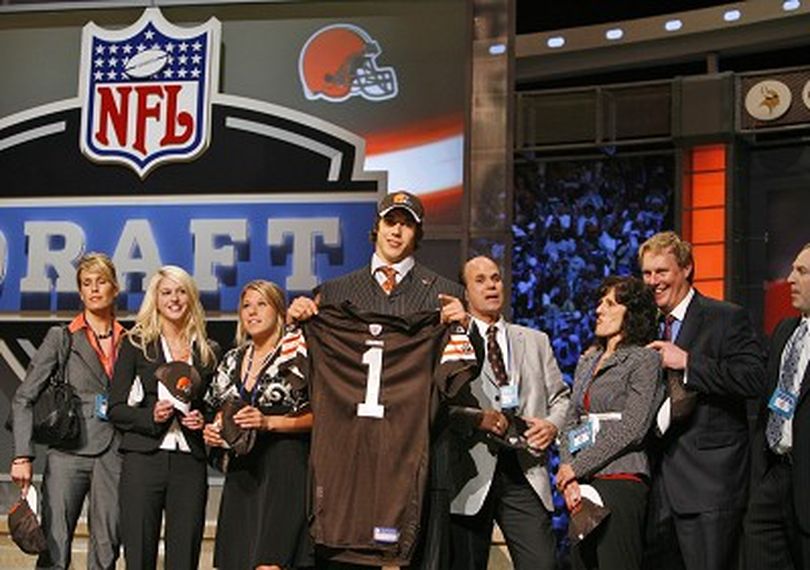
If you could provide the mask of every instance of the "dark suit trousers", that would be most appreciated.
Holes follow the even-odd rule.
[[[187,453],[160,450],[152,453],[129,452],[125,454],[120,490],[122,531],[126,564],[129,570],[156,569],[162,516],[165,509],[165,569],[192,569],[198,567],[203,532],[207,491],[206,463]]]
[[[589,483],[599,492],[606,507],[610,509],[610,514],[590,535],[573,547],[571,552],[572,566],[575,570],[631,570],[641,568],[643,548],[643,538],[648,489],[646,484],[629,480],[615,480],[595,479]]]
[[[794,507],[793,495],[792,466],[786,463],[777,462],[775,457],[771,457],[771,462],[762,480],[754,483],[744,524],[745,534],[746,567],[750,570],[799,570],[810,567],[810,536],[800,530]],[[799,484],[807,484],[803,481]]]
[[[674,512],[669,502],[663,485],[660,481],[654,481],[650,499],[651,503],[647,523],[647,544],[644,567],[657,570],[733,570],[738,567],[739,546],[743,513],[743,509],[721,509],[699,513],[679,514]]]
[[[489,493],[479,513],[473,516],[455,515],[451,516],[452,542],[452,569],[457,570],[486,570],[490,551],[493,521],[497,521],[504,535],[515,570],[552,570],[555,566],[555,540],[552,532],[550,515],[535,492],[526,479],[519,465],[514,451],[505,450],[500,453]]]

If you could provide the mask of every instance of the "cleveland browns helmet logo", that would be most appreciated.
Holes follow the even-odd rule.
[[[354,96],[358,96],[370,101],[378,101],[390,99],[397,95],[398,89],[396,73],[393,67],[381,67],[376,64],[381,51],[379,44],[362,28],[349,24],[335,24],[324,27],[312,34],[300,52],[299,61],[299,73],[305,96],[310,100],[322,99],[332,102],[342,102]]]

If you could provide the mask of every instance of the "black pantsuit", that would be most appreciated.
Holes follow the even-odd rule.
[[[121,519],[127,568],[151,569],[156,567],[161,523],[164,510],[166,515],[165,536],[165,565],[166,569],[179,568],[197,568],[203,533],[207,492],[206,462],[188,453],[159,450],[152,453],[125,453],[121,483],[121,512],[127,514]]]
[[[158,341],[148,346],[147,356],[126,339],[122,344],[111,388],[109,418],[122,432],[121,450],[124,455],[123,470],[119,488],[122,526],[122,539],[127,567],[131,570],[156,568],[161,522],[161,514],[165,512],[166,569],[197,569],[203,528],[207,494],[206,453],[201,430],[189,430],[179,422],[180,411],[169,421],[158,423],[154,422],[153,411],[158,398],[158,381],[155,375],[157,369],[167,361]],[[213,365],[206,367],[201,363],[198,349],[194,346],[193,363],[203,381],[202,394],[190,404],[192,409],[203,409],[202,396],[213,372]],[[190,451],[160,449],[171,426],[175,421]],[[141,390],[133,390],[136,377],[141,384]],[[211,346],[216,354],[219,347]]]
[[[735,507],[685,514],[676,514],[661,486],[654,486],[650,498],[650,512],[647,525],[647,539],[653,547],[648,549],[648,567],[665,570],[699,569],[703,568],[728,569],[737,568],[736,561],[740,540],[743,511]]]
[[[810,567],[810,534],[803,532],[799,526],[795,524],[796,516],[795,506],[791,497],[794,475],[792,465],[786,462],[773,459],[764,477],[754,487],[745,521],[746,539],[746,561],[748,569],[763,568],[770,570],[798,570]]]

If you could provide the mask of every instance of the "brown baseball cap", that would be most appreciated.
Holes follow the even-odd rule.
[[[406,210],[414,219],[417,223],[421,224],[424,216],[424,209],[420,199],[416,195],[403,191],[397,191],[386,195],[379,203],[377,209],[379,217],[383,217],[393,210],[399,208]]]
[[[225,440],[236,455],[244,455],[250,452],[255,443],[256,435],[256,429],[244,429],[238,426],[234,420],[234,415],[248,404],[240,399],[228,399],[221,405],[222,421],[220,436]]]
[[[39,524],[36,514],[32,510],[26,500],[21,498],[12,506],[8,514],[7,522],[9,531],[13,542],[24,552],[28,554],[39,554],[47,551],[47,542],[42,529]]]
[[[175,361],[169,363],[163,364],[156,369],[155,376],[168,390],[175,398],[184,403],[189,403],[200,397],[203,387],[202,379],[196,369],[192,366],[185,362],[179,361]]]

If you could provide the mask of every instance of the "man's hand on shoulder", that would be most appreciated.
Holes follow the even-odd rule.
[[[662,361],[662,367],[674,370],[686,370],[688,359],[688,353],[673,343],[668,341],[657,340],[648,344],[646,348],[651,348],[655,350],[661,355]]]
[[[456,297],[444,294],[439,294],[438,296],[441,307],[441,323],[460,323],[464,328],[468,328],[469,324],[469,316],[460,300]]]
[[[286,323],[290,324],[301,321],[305,321],[318,314],[318,305],[316,300],[301,296],[294,299],[287,310],[286,319]]]

